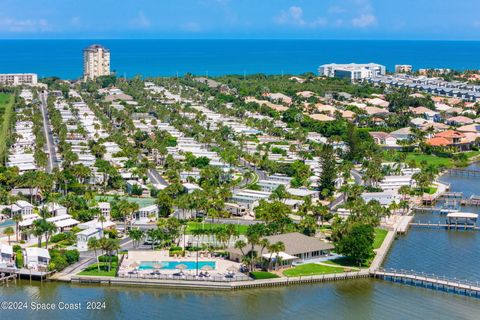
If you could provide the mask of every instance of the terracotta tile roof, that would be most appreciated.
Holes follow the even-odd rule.
[[[428,139],[426,140],[426,144],[432,146],[447,146],[451,143],[448,140],[442,137],[433,137],[435,138]]]
[[[454,130],[449,130],[438,133],[434,136],[436,137],[440,137],[448,139],[457,138],[463,138],[466,136],[462,133]]]

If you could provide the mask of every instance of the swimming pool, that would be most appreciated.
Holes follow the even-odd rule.
[[[10,226],[14,226],[15,224],[16,223],[12,220],[5,220],[1,222],[0,223],[0,228],[8,227]]]
[[[142,261],[137,269],[142,270],[147,270],[154,269],[157,264],[161,264],[161,269],[166,270],[176,270],[178,265],[182,264],[186,266],[185,270],[195,270],[197,267],[197,261]],[[216,267],[216,261],[198,261],[198,270],[205,266],[209,266],[213,269],[217,268]]]

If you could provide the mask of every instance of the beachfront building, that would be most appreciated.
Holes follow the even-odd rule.
[[[412,65],[395,65],[395,73],[409,73],[413,71]]]
[[[84,70],[83,76],[84,80],[92,80],[100,76],[106,76],[110,75],[110,50],[98,44],[95,44],[88,47],[83,50]]]
[[[382,65],[374,63],[362,64],[357,64],[353,63],[347,64],[339,64],[333,63],[329,64],[321,65],[318,70],[320,76],[333,77],[348,79],[352,81],[359,81],[383,75],[385,75],[386,71],[386,67]]]
[[[38,80],[38,78],[37,74],[31,73],[14,73],[10,74],[0,74],[0,84],[5,85],[9,85],[13,86],[20,85],[36,85]]]

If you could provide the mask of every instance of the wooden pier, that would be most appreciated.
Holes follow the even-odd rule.
[[[418,286],[430,289],[436,290],[468,296],[480,298],[480,286],[479,282],[475,282],[464,280],[450,279],[436,275],[423,273],[418,273],[411,271],[388,269],[379,269],[374,271],[371,275],[375,278],[391,281],[396,283],[400,283],[414,286]]]
[[[463,192],[444,192],[439,195],[439,198],[454,199],[462,199],[463,197]]]
[[[446,170],[446,174],[453,175],[461,176],[476,177],[480,177],[480,170],[463,169],[457,168],[454,168]]]
[[[31,280],[33,279],[42,281],[48,279],[46,278],[54,272],[46,272],[34,270],[23,268],[19,269],[15,268],[0,268],[0,273],[8,275],[14,275],[18,278],[30,279]]]
[[[0,273],[0,283],[3,284],[7,284],[8,282],[9,281],[14,280],[16,283],[17,275],[18,274],[10,274]]]

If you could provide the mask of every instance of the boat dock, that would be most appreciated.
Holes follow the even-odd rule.
[[[477,282],[470,282],[472,281],[453,279],[453,280],[443,277],[410,271],[390,269],[379,269],[372,272],[372,277],[385,280],[414,286],[418,286],[430,289],[463,295],[467,296],[480,298],[480,284]]]
[[[16,283],[17,275],[15,274],[10,274],[0,273],[0,283],[3,284],[7,284],[8,282],[9,281],[14,280]]]
[[[411,222],[410,225],[411,227],[424,228],[442,229],[457,230],[469,230],[480,231],[480,227],[475,226],[477,225],[465,224],[457,224],[437,223],[433,223],[427,222],[429,223],[417,222]]]
[[[52,274],[54,272],[47,272],[29,269],[23,268],[19,269],[15,268],[0,268],[0,273],[10,276],[14,275],[19,278],[30,279],[30,280],[34,279],[44,281],[42,280],[46,280],[48,276]]]

